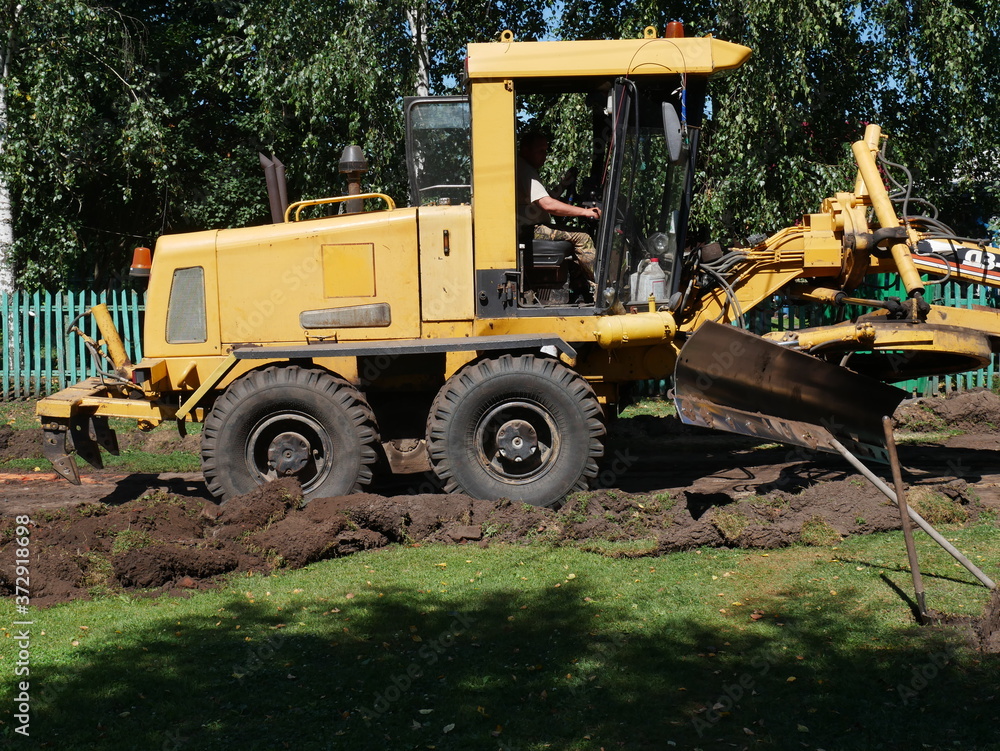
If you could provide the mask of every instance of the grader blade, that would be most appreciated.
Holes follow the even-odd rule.
[[[839,452],[829,439],[831,434],[857,455],[887,463],[882,417],[893,413],[907,392],[803,353],[792,351],[737,328],[707,322],[685,343],[675,368],[674,397],[680,419],[685,423],[831,452]]]

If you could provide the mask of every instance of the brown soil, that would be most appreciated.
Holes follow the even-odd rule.
[[[1000,426],[1000,397],[987,389],[956,392],[945,398],[923,398],[908,401],[899,407],[894,417],[898,426],[903,429],[912,429],[917,432],[929,430],[959,430],[967,432],[988,431],[996,431]]]
[[[297,568],[319,560],[400,543],[525,544],[535,541],[572,546],[614,557],[650,556],[705,546],[776,548],[796,543],[826,544],[846,536],[899,528],[898,509],[837,456],[808,454],[786,447],[768,448],[754,442],[685,427],[672,418],[640,417],[611,425],[611,452],[598,479],[603,488],[573,496],[558,511],[507,502],[489,503],[464,496],[422,493],[430,484],[425,476],[401,478],[373,493],[315,500],[302,507],[299,485],[289,479],[272,483],[219,507],[210,499],[198,475],[116,475],[96,472],[85,475],[82,487],[51,481],[47,474],[0,475],[0,513],[32,516],[32,604],[43,605],[115,591],[180,592],[213,586],[233,572]],[[1000,424],[1000,398],[983,390],[946,399],[910,401],[896,415],[900,430],[941,431],[941,424],[973,431],[934,443],[900,446],[900,455],[912,501],[929,518],[975,520],[984,507],[1000,507],[1000,477],[994,454],[1000,443],[987,429]],[[963,621],[981,649],[1000,650],[1000,602],[996,597],[984,618]],[[13,518],[0,523],[0,595],[13,593]],[[0,457],[34,443],[5,426],[0,429]],[[154,440],[142,433],[145,446],[176,450],[180,438]]]
[[[8,425],[0,425],[0,462],[16,458],[42,458],[41,430],[15,430]]]

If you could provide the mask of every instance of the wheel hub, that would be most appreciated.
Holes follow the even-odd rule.
[[[537,433],[530,423],[524,420],[512,419],[502,425],[497,433],[497,443],[499,454],[505,459],[515,462],[521,462],[535,454],[538,450],[538,444]]]
[[[310,447],[308,441],[296,432],[284,432],[275,437],[269,445],[267,454],[269,466],[280,476],[288,476],[296,474],[305,468],[311,457]]]

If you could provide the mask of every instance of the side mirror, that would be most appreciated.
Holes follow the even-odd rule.
[[[675,107],[669,102],[662,102],[662,108],[664,132],[666,141],[669,163],[672,165],[680,165],[681,153],[683,142],[683,137],[681,125]]]

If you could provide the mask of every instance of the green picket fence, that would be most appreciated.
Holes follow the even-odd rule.
[[[82,338],[75,334],[68,334],[67,329],[77,317],[98,303],[106,304],[133,363],[142,358],[141,337],[145,306],[144,294],[131,290],[103,291],[14,292],[0,294],[0,321],[4,322],[2,386],[3,399],[34,398],[51,394],[60,389],[94,375],[107,368],[107,362],[97,364],[87,350]],[[91,316],[84,316],[75,325],[95,340],[101,339],[96,324]]]
[[[103,291],[16,292],[0,294],[0,320],[6,322],[3,348],[2,399],[40,397],[97,374],[98,369],[80,337],[66,334],[67,326],[78,316],[97,303],[106,303],[133,362],[142,358],[141,336],[145,307],[144,294],[131,290]],[[783,297],[777,296],[747,316],[750,328],[758,334],[773,330],[794,330],[831,323],[838,312],[829,307],[794,303]],[[995,356],[989,367],[961,374],[914,379],[897,385],[916,396],[928,395],[993,386],[1000,364]],[[948,282],[927,287],[927,299],[932,303],[961,307],[981,306],[1000,307],[997,291],[982,285]],[[669,379],[637,383],[637,396],[665,396],[670,386]],[[870,297],[905,296],[896,284],[880,287],[875,285],[857,290],[857,295]],[[92,317],[86,316],[76,324],[95,340],[101,338]],[[840,314],[849,316],[865,311],[848,309]]]

